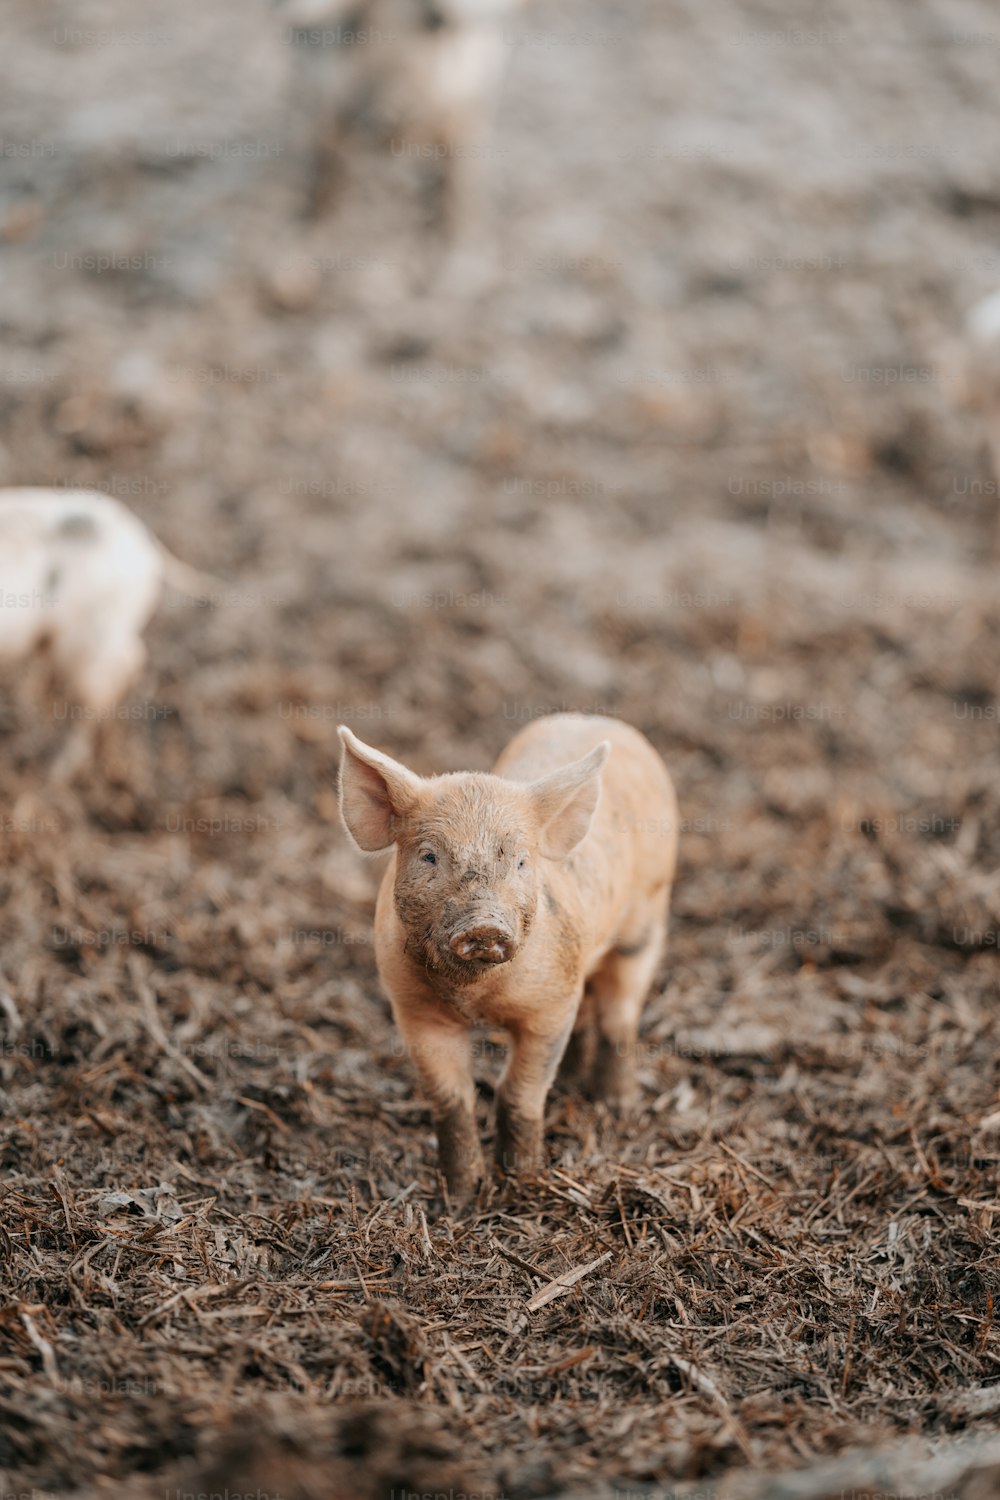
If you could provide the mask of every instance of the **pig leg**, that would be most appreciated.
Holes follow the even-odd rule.
[[[470,238],[477,228],[482,209],[482,163],[475,159],[474,147],[478,144],[478,136],[474,132],[462,155],[462,143],[449,140],[444,142],[448,154],[438,181],[435,185],[434,217],[437,228],[447,243],[454,245]]]
[[[311,149],[305,197],[304,216],[309,222],[321,219],[328,213],[344,181],[346,174],[347,135],[337,122],[330,124]]]
[[[83,768],[95,760],[95,747],[98,741],[98,724],[91,721],[75,724],[68,734],[61,749],[51,764],[49,778],[56,785],[70,785]]]
[[[53,781],[66,784],[73,780],[85,764],[93,760],[101,744],[102,722],[121,700],[130,684],[140,673],[146,658],[145,646],[140,637],[129,634],[126,623],[117,642],[110,647],[106,633],[97,630],[91,640],[86,635],[56,642],[54,652],[57,667],[89,717],[75,726],[51,769]]]
[[[475,1094],[470,1033],[465,1024],[429,1007],[422,1007],[417,1011],[397,1011],[397,1020],[410,1056],[430,1104],[438,1141],[439,1165],[453,1200],[460,1204],[472,1197],[485,1172],[475,1113]]]
[[[370,105],[371,81],[366,78],[363,65],[354,55],[355,48],[334,49],[333,57],[306,58],[307,66],[311,63],[311,87],[306,90],[310,113],[309,138],[305,153],[307,165],[303,215],[308,220],[319,220],[328,213],[347,180],[351,149],[364,129],[365,114]]]
[[[635,1069],[638,1034],[642,1010],[665,947],[665,905],[663,901],[650,911],[646,920],[628,940],[620,940],[616,948],[610,951],[589,981],[597,1016],[597,1047],[591,1082],[592,1097],[607,1102],[614,1111],[623,1112],[633,1104],[636,1093]]]
[[[545,1101],[569,1038],[576,1009],[574,1005],[569,1019],[558,1032],[540,1034],[521,1027],[511,1028],[511,1050],[498,1093],[497,1125],[495,1158],[498,1168],[507,1173],[536,1170],[541,1166],[543,1157],[543,1130]]]
[[[487,190],[487,167],[471,150],[466,156],[453,156],[446,164],[435,221],[436,233],[433,237],[435,258],[425,289],[465,299],[478,294],[495,282],[498,274],[498,248],[495,234],[490,233],[492,221]],[[473,145],[489,139],[488,131],[473,137]]]
[[[137,628],[126,620],[116,625],[109,625],[54,642],[54,656],[57,669],[77,700],[97,719],[110,713],[122,699],[130,685],[138,678],[146,660],[146,649]]]
[[[584,993],[571,1035],[559,1066],[557,1078],[560,1085],[569,1088],[581,1086],[592,1075],[596,1045],[596,1014],[592,989],[588,985]]]

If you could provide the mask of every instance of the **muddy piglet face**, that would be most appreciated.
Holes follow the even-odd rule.
[[[460,974],[477,973],[514,959],[531,927],[538,899],[537,834],[520,789],[493,776],[440,777],[426,784],[420,807],[408,818],[397,844],[395,904],[413,951],[432,967]]]
[[[348,730],[340,729],[345,751],[341,777],[341,810],[347,829],[362,849],[397,848],[394,902],[413,958],[459,983],[467,983],[516,958],[530,931],[538,905],[540,870],[546,860],[563,858],[586,835],[599,795],[599,772],[608,751],[602,746],[585,758],[535,783],[516,783],[493,775],[459,774],[423,779],[361,743]]]

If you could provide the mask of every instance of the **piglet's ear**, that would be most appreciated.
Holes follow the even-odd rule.
[[[531,784],[528,789],[533,800],[539,827],[539,850],[545,858],[563,859],[584,837],[588,831],[599,800],[601,781],[600,773],[611,749],[610,742],[604,740],[585,757]]]
[[[344,748],[340,777],[340,812],[347,831],[361,849],[369,852],[385,849],[397,840],[400,820],[417,804],[421,779],[389,757],[363,743],[344,725],[337,730]]]

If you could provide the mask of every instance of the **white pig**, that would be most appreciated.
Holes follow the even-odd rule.
[[[86,711],[92,721],[112,710],[138,675],[147,657],[142,635],[166,581],[190,594],[204,593],[212,582],[175,560],[123,504],[99,492],[65,489],[19,488],[0,491],[0,659],[22,660],[43,649],[50,653],[55,671],[73,700]]]

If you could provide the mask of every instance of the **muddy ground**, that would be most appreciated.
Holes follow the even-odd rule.
[[[3,1146],[0,1471],[3,1493],[145,1496],[206,1492],[381,1500],[402,1489],[525,1497],[648,1487],[697,1493],[906,1435],[934,1446],[995,1427],[1000,1410],[997,951],[999,937],[997,492],[978,419],[956,399],[955,338],[966,308],[1000,276],[1000,165],[994,95],[1000,30],[987,0],[808,3],[794,23],[765,0],[538,0],[518,23],[488,175],[490,253],[421,295],[428,246],[414,161],[361,145],[327,219],[301,216],[315,57],[292,45],[280,12],[231,0],[158,6],[8,0],[0,68],[0,482],[96,485],[131,503],[180,557],[220,579],[207,603],[169,594],[149,630],[150,662],[91,775],[59,789],[45,775],[73,711],[40,669],[4,668],[0,726]],[[335,811],[337,721],[424,771],[486,767],[520,723],[564,705],[623,716],[647,732],[674,772],[685,822],[669,956],[643,1024],[641,1110],[624,1125],[570,1096],[549,1101],[549,1172],[485,1195],[471,1217],[448,1214],[433,1169],[433,1134],[378,988],[370,942],[373,872],[348,846]],[[485,1035],[477,1052],[486,1135],[503,1037]],[[569,1292],[535,1311],[527,1303],[550,1278],[599,1261]]]

